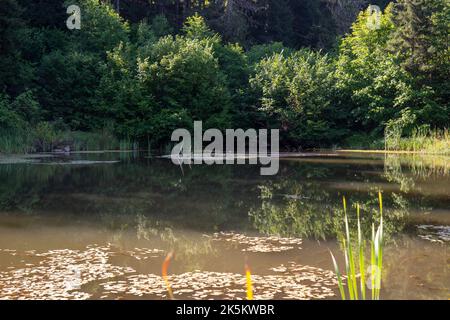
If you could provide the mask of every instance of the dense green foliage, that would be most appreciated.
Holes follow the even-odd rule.
[[[447,128],[449,123],[449,45],[450,3],[446,0],[400,0],[395,3],[375,2],[386,9],[379,16],[367,10],[359,11],[368,5],[365,1],[270,0],[188,1],[115,1],[113,6],[106,1],[86,0],[76,1],[81,8],[81,30],[68,30],[66,25],[68,1],[1,0],[0,8],[0,151],[50,150],[77,137],[69,132],[93,132],[119,140],[140,142],[141,147],[164,147],[169,141],[172,130],[181,127],[190,128],[195,120],[203,120],[204,127],[229,128],[280,128],[283,148],[290,149],[353,144],[382,139],[386,131],[394,129],[398,137],[422,130]]]

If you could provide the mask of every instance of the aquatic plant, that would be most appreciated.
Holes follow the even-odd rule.
[[[252,282],[251,273],[250,269],[247,263],[245,264],[246,280],[246,286],[247,300],[253,300],[253,286]]]
[[[343,199],[345,235],[342,239],[346,274],[348,297],[351,300],[366,299],[366,283],[371,291],[371,296],[372,300],[380,300],[380,295],[382,270],[383,242],[383,212],[382,195],[379,191],[379,199],[380,222],[377,230],[375,233],[375,225],[372,223],[372,236],[370,242],[370,266],[366,269],[365,253],[366,241],[362,235],[360,217],[360,207],[358,203],[356,207],[357,213],[357,237],[356,241],[350,237],[350,233],[347,212],[347,206],[345,196]],[[330,251],[336,275],[338,279],[338,285],[341,296],[344,301],[346,297],[343,281],[344,276],[340,272],[338,265],[334,256]],[[366,281],[366,271],[370,277]],[[358,277],[359,279],[359,291],[358,288]]]
[[[170,283],[168,279],[168,275],[167,273],[170,262],[173,257],[173,252],[169,252],[164,261],[162,265],[162,276],[164,280],[170,299],[174,300],[173,292]]]

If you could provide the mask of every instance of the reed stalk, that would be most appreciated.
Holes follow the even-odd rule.
[[[365,255],[366,241],[363,237],[361,229],[360,205],[356,204],[357,217],[357,237],[356,241],[351,237],[347,213],[347,206],[345,196],[343,200],[344,214],[345,236],[341,239],[343,244],[343,253],[345,261],[346,278],[348,298],[351,300],[367,300],[366,291],[366,284],[371,291],[371,296],[372,300],[380,300],[382,269],[383,243],[383,205],[381,192],[380,191],[378,197],[379,203],[380,221],[376,233],[374,224],[372,224],[372,235],[370,243],[370,265],[367,272],[370,276],[370,283],[367,285]],[[337,262],[333,254],[330,252],[338,282],[339,291],[343,300],[347,299],[346,291],[342,282],[343,277],[340,272]],[[359,290],[358,287],[358,277],[359,279]],[[356,253],[353,248],[357,248]]]

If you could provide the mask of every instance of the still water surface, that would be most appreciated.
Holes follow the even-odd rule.
[[[161,265],[168,252],[174,251],[175,257],[169,267],[169,279],[176,298],[197,299],[245,299],[245,262],[251,267],[255,299],[339,299],[329,251],[333,252],[342,267],[344,263],[336,238],[343,234],[342,196],[346,196],[349,206],[359,203],[362,208],[362,225],[367,238],[372,224],[378,222],[377,193],[383,191],[386,245],[384,259],[382,299],[450,299],[450,157],[352,154],[327,152],[322,154],[302,154],[280,160],[280,173],[274,177],[261,176],[258,166],[196,166],[180,168],[168,160],[136,153],[106,153],[12,157],[0,156],[0,299],[167,299],[166,287],[161,276]],[[356,229],[355,210],[351,207],[349,217],[352,230]]]

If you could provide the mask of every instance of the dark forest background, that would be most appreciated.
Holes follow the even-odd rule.
[[[67,143],[79,149],[142,147],[161,148],[168,145],[173,130],[180,127],[191,128],[194,120],[202,120],[205,128],[280,128],[283,149],[292,150],[303,148],[338,146],[379,147],[387,133],[403,136],[447,128],[449,123],[449,48],[450,4],[449,0],[400,0],[393,2],[378,0],[167,0],[63,1],[0,0],[0,152],[50,151]],[[68,30],[66,8],[73,3],[81,7],[81,30]],[[378,5],[384,12],[378,15],[367,9],[369,5]]]

